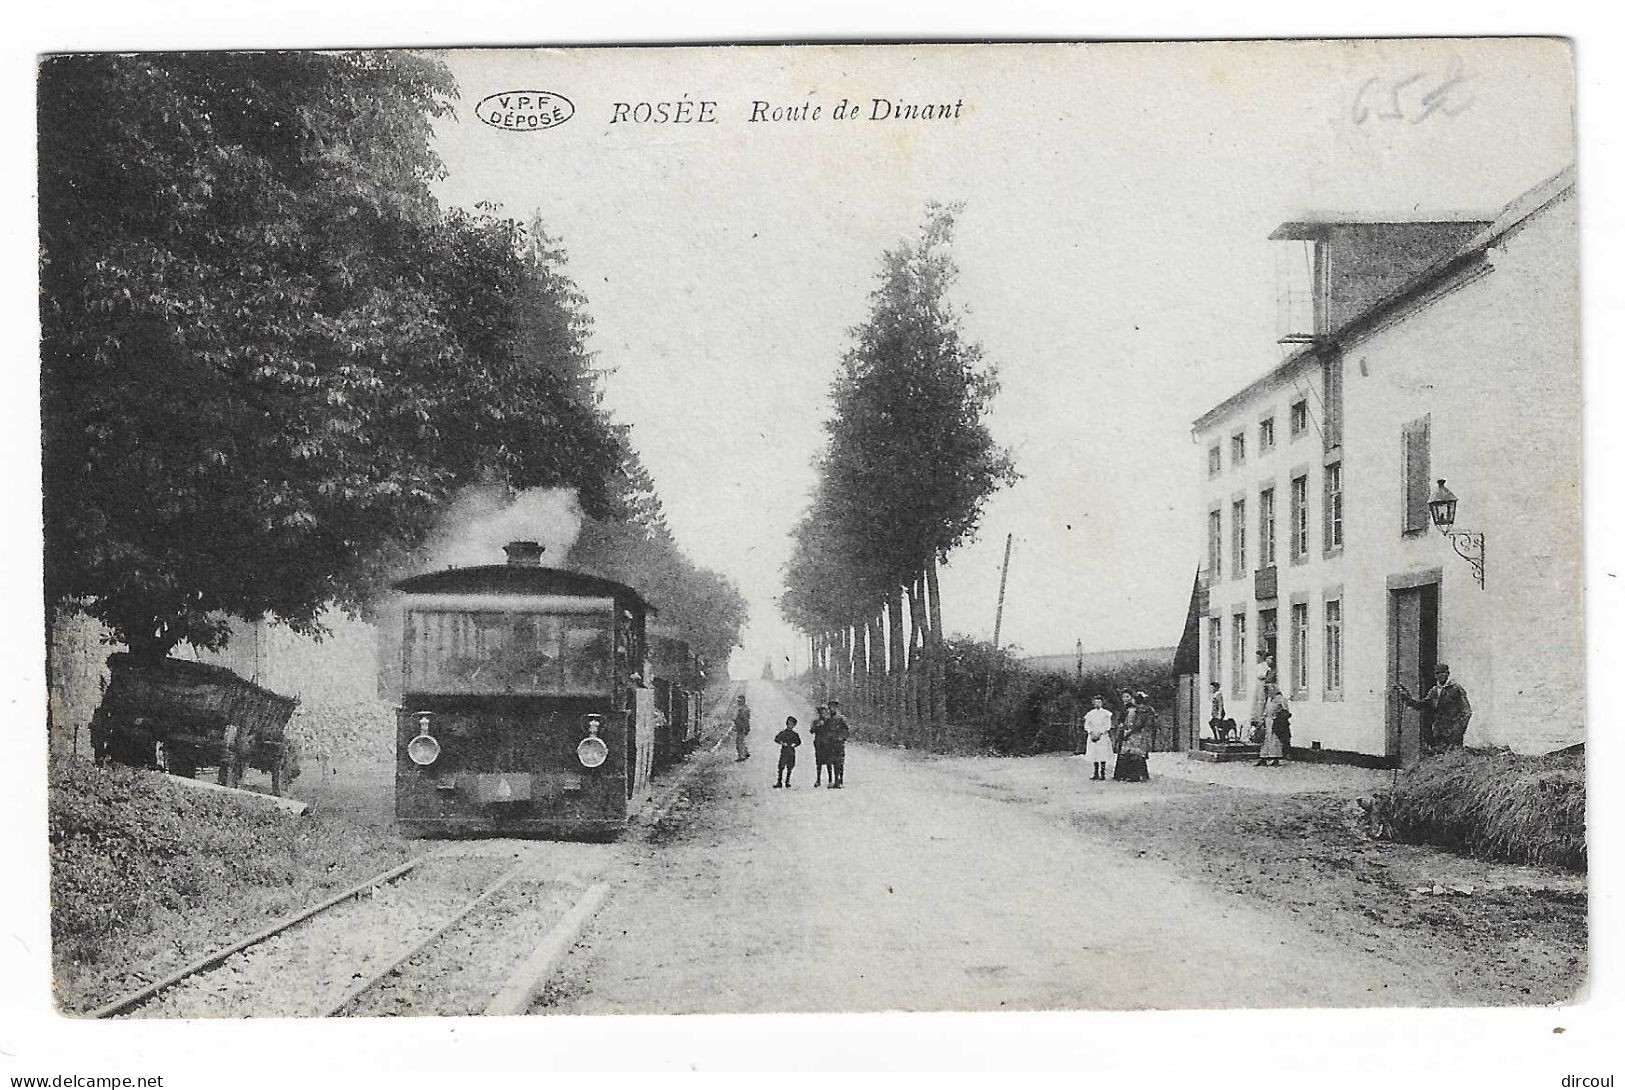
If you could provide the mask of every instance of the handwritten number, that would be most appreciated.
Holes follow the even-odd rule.
[[[1452,94],[1463,89],[1466,79],[1460,59],[1453,58],[1442,83],[1422,98],[1422,113],[1413,119],[1413,123],[1419,123],[1438,109],[1448,116],[1454,117],[1466,110],[1473,102],[1470,94],[1453,101]]]
[[[1415,72],[1391,83],[1385,83],[1381,77],[1370,77],[1361,84],[1355,96],[1352,117],[1355,124],[1364,124],[1373,118],[1404,121],[1417,125],[1437,112],[1449,117],[1458,116],[1472,105],[1473,98],[1466,88],[1469,78],[1459,57],[1452,59],[1437,83],[1423,83],[1434,78],[1429,72]],[[1407,90],[1419,84],[1428,88],[1415,102],[1414,107],[1407,109]]]

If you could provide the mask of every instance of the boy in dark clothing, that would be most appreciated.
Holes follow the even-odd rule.
[[[796,749],[801,743],[801,737],[795,729],[798,721],[795,716],[787,716],[785,727],[774,737],[774,741],[781,747],[778,762],[778,780],[773,786],[777,788],[787,788],[791,786],[791,779],[796,761]]]
[[[825,726],[825,752],[830,766],[831,788],[844,788],[844,765],[847,740],[850,734],[850,726],[839,708],[839,700],[831,700],[830,705],[830,714]]]
[[[820,704],[815,707],[815,713],[809,733],[812,737],[815,757],[815,787],[820,786],[824,779],[824,774],[829,765],[827,738],[829,717],[827,705]],[[833,785],[833,772],[830,771],[829,782]]]

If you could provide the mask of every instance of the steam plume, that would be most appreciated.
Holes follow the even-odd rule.
[[[429,569],[503,563],[503,545],[516,540],[532,540],[544,545],[543,564],[562,567],[583,525],[584,518],[575,489],[557,488],[536,488],[511,497],[507,489],[499,485],[462,488],[453,500],[429,549]]]

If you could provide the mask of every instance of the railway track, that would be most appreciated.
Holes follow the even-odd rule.
[[[543,881],[531,872],[535,863],[521,848],[518,862],[441,848],[391,868],[194,961],[159,980],[88,1013],[91,1018],[305,1016],[478,1013],[502,987],[515,963],[569,906],[578,890]]]
[[[508,977],[542,938],[552,938],[554,925],[594,899],[597,864],[560,881],[544,881],[538,874],[537,842],[483,841],[477,851],[462,843],[447,843],[270,923],[86,1014],[89,1018],[434,1015],[477,1014],[515,982]],[[684,765],[632,824],[632,836],[649,836],[679,801],[697,762]],[[714,720],[742,687],[736,682],[709,708],[708,722]],[[724,725],[701,753],[714,754],[732,735]],[[547,871],[558,877],[555,858]]]

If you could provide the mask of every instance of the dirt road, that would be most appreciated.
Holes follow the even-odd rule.
[[[845,791],[814,790],[809,745],[792,790],[772,789],[776,751],[770,740],[787,713],[809,722],[810,708],[769,682],[752,682],[749,691],[755,719],[751,761],[734,763],[731,744],[707,756],[665,831],[634,847],[612,900],[578,945],[538,1013],[630,1013],[1387,1005],[1459,1003],[1450,983],[1435,972],[1348,945],[1270,907],[1209,889],[1105,833],[976,792],[962,777],[894,752],[853,744]],[[1137,785],[1105,784],[1130,808]]]

